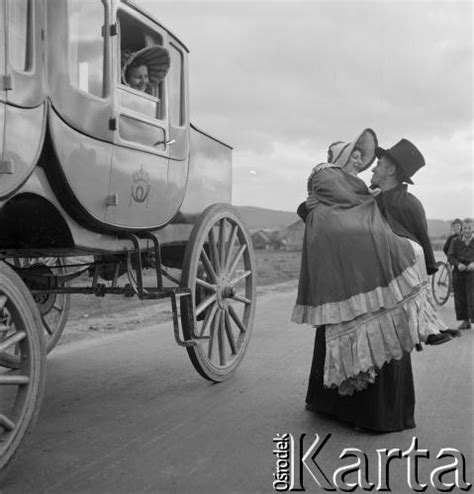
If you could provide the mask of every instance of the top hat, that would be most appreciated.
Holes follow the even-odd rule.
[[[378,146],[375,153],[378,159],[385,155],[398,169],[401,173],[404,182],[411,184],[413,184],[411,177],[421,168],[425,165],[424,157],[415,145],[406,139],[401,139],[399,142],[389,149],[384,149]]]
[[[122,76],[123,83],[128,85],[126,78],[127,69],[128,70],[133,67],[137,67],[142,65],[146,65],[148,69],[148,75],[150,84],[156,85],[165,78],[169,70],[171,62],[169,52],[165,47],[158,45],[152,45],[132,53],[123,52],[123,57]]]
[[[358,172],[365,170],[371,165],[375,158],[375,151],[378,145],[376,134],[371,128],[366,128],[353,142],[347,143],[338,141],[330,145],[328,151],[328,162],[344,167],[347,163],[355,147],[361,150],[362,158],[362,162],[361,166],[358,170]]]

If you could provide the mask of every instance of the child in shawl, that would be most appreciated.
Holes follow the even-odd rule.
[[[431,300],[422,248],[414,242],[393,233],[364,182],[355,176],[373,162],[377,145],[375,133],[367,128],[354,143],[336,142],[329,147],[328,163],[319,164],[313,170],[308,180],[308,196],[316,205],[307,216],[297,300],[292,317],[295,322],[326,326],[326,354],[324,382],[327,387],[337,387],[340,394],[352,394],[353,390],[362,389],[375,379],[376,371],[386,362],[401,358],[404,352],[410,352],[420,341],[425,342],[431,334],[437,334],[446,327],[438,318]]]

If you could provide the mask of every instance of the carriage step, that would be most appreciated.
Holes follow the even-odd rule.
[[[179,326],[178,307],[177,301],[179,298],[181,306],[181,297],[190,297],[192,294],[189,289],[182,289],[179,291],[175,290],[171,292],[170,296],[171,300],[173,318],[174,334],[176,342],[179,346],[190,347],[195,347],[199,345],[201,341],[209,340],[209,336],[199,336],[194,333],[194,327],[192,333],[192,339],[187,339],[181,338]]]

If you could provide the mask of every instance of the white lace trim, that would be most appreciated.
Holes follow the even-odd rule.
[[[384,364],[394,359],[401,359],[404,352],[411,352],[417,343],[424,342],[430,334],[439,334],[439,331],[447,328],[437,314],[429,286],[426,282],[416,293],[396,306],[388,310],[382,310],[374,314],[366,315],[348,323],[326,325],[326,357],[324,371],[324,386],[329,387],[337,387],[340,395],[352,394],[356,390],[364,389],[370,383],[374,381],[374,372],[381,368]]]

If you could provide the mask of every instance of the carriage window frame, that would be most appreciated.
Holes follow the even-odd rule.
[[[72,64],[71,49],[71,17],[69,13],[70,4],[75,1],[80,1],[78,0],[66,0],[67,22],[66,30],[67,54],[67,73],[70,86],[80,93],[85,95],[89,98],[95,99],[101,101],[105,100],[108,96],[107,82],[108,72],[107,68],[108,60],[108,55],[107,51],[108,43],[108,34],[104,35],[109,25],[108,19],[109,11],[105,0],[96,0],[96,5],[102,7],[102,21],[101,28],[98,33],[98,38],[102,39],[102,47],[101,52],[102,60],[101,81],[101,96],[80,87],[79,83],[76,84],[71,73]]]
[[[179,102],[179,110],[174,110],[174,105],[170,98],[173,91],[172,87],[171,74],[168,74],[168,109],[170,124],[174,127],[185,127],[186,123],[185,100],[185,74],[184,70],[185,58],[183,51],[178,46],[172,42],[170,42],[170,47],[171,65],[170,72],[175,70],[174,63],[175,59],[172,54],[173,52],[177,55],[179,62],[179,94],[178,98]],[[176,113],[178,117],[177,121],[173,120]]]
[[[30,74],[34,72],[34,34],[33,30],[34,26],[33,20],[34,4],[33,0],[24,0],[27,6],[26,13],[25,39],[23,45],[18,48],[18,41],[12,37],[11,20],[12,5],[19,6],[19,0],[7,0],[6,4],[7,10],[6,15],[7,19],[6,48],[7,62],[14,72],[25,74]],[[20,49],[24,60],[24,64],[18,65],[17,62],[18,58],[12,55],[18,55],[18,49]],[[15,47],[17,44],[17,50],[12,50],[11,46]]]
[[[162,34],[158,32],[148,25],[141,19],[131,13],[130,11],[123,8],[119,8],[116,15],[117,31],[117,43],[115,56],[118,62],[116,68],[115,79],[114,83],[118,91],[129,93],[136,97],[155,103],[158,109],[153,117],[128,106],[121,105],[121,108],[134,115],[153,119],[161,122],[165,122],[168,114],[166,95],[167,94],[166,79],[161,81],[159,85],[159,95],[157,96],[135,89],[129,86],[122,81],[122,65],[121,61],[122,55],[122,23],[124,18],[135,28],[142,34],[144,43],[137,47],[131,51],[137,51],[143,48],[156,45],[160,46],[164,46],[164,40]]]

